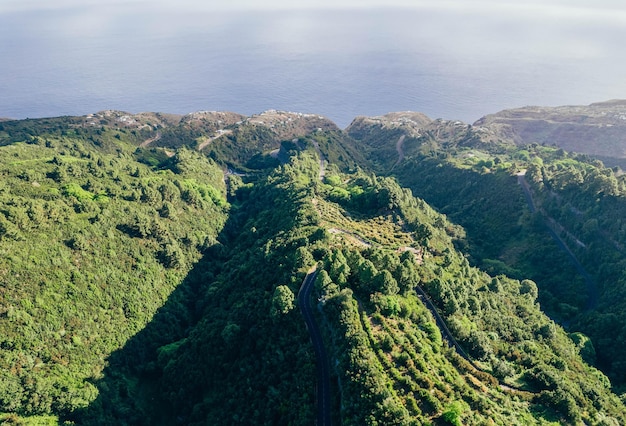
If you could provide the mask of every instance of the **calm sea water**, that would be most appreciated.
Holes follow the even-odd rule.
[[[537,16],[536,11],[438,8],[354,10],[187,12],[116,5],[42,11],[32,10],[0,13],[0,117],[19,118],[86,114],[105,109],[186,113],[201,110],[228,110],[248,114],[274,109],[322,114],[344,127],[357,115],[377,115],[392,111],[413,110],[432,116],[471,122],[488,113],[515,106],[579,104],[626,97],[626,23],[622,14],[558,12]]]

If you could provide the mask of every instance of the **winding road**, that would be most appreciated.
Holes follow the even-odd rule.
[[[518,182],[522,188],[528,204],[531,213],[538,211],[540,212],[549,234],[557,244],[562,251],[566,253],[579,274],[584,280],[586,285],[588,298],[586,303],[585,310],[589,311],[595,308],[598,302],[598,290],[596,285],[591,276],[577,259],[575,255],[567,244],[558,234],[555,230],[556,224],[559,228],[566,229],[549,216],[541,209],[538,210],[534,201],[528,182],[526,181],[524,173],[518,173]],[[553,221],[555,225],[550,225]]]
[[[317,269],[312,269],[304,279],[298,294],[298,304],[302,312],[314,349],[316,359],[317,381],[317,419],[316,424],[319,426],[328,426],[332,425],[331,418],[330,372],[326,351],[323,342],[320,330],[315,319],[310,301],[314,283],[317,275]]]
[[[478,370],[481,370],[473,361],[452,335],[447,326],[443,318],[441,317],[433,303],[423,289],[419,285],[414,287],[420,299],[424,304],[432,313],[444,339],[448,341],[449,345],[454,347],[459,355],[466,359],[472,366]]]

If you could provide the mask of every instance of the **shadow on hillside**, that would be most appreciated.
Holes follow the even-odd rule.
[[[146,326],[110,356],[102,378],[95,382],[99,395],[87,408],[68,414],[65,419],[80,425],[161,425],[192,424],[194,419],[204,425],[206,415],[228,412],[234,417],[253,406],[253,399],[262,410],[257,414],[252,408],[253,415],[264,421],[273,417],[272,424],[286,424],[299,417],[306,419],[312,416],[314,374],[312,351],[308,349],[308,339],[299,310],[294,310],[280,320],[270,318],[271,295],[277,283],[294,283],[304,277],[294,276],[293,246],[288,244],[268,252],[266,248],[278,234],[284,234],[298,225],[297,195],[271,185],[248,195],[243,207],[234,207],[217,240],[222,243],[209,248]],[[236,337],[223,335],[231,321],[237,330]],[[181,354],[175,353],[178,344],[192,332]],[[210,286],[211,298],[207,297],[207,288],[217,280],[222,284]],[[169,372],[167,378],[161,374],[166,364]],[[288,407],[296,407],[300,412],[290,413]],[[169,369],[171,360],[176,360],[173,370]],[[209,394],[216,397],[210,400],[202,399]],[[249,406],[242,408],[241,401],[247,401]],[[167,353],[174,354],[175,358],[162,356]],[[243,379],[247,383],[242,387],[238,387]]]
[[[99,396],[87,407],[61,417],[78,425],[161,425],[184,424],[184,419],[170,418],[175,411],[159,389],[159,379],[163,368],[159,365],[158,354],[160,348],[185,338],[202,317],[205,307],[205,293],[208,286],[218,274],[226,261],[227,247],[232,239],[236,238],[242,219],[241,215],[234,214],[229,217],[217,238],[220,243],[208,248],[201,258],[191,269],[184,279],[172,292],[163,306],[157,310],[151,321],[140,331],[128,340],[122,348],[110,354],[102,378],[92,383],[98,388]]]
[[[203,309],[201,303],[204,284],[211,282],[220,264],[220,246],[215,246],[208,249],[203,257],[170,295],[167,301],[156,313],[150,322],[139,332],[127,341],[124,347],[112,353],[107,360],[108,365],[103,372],[103,377],[94,383],[99,392],[98,398],[86,408],[70,414],[66,419],[81,425],[129,425],[152,424],[174,424],[169,417],[171,409],[166,400],[162,399],[156,386],[160,373],[157,356],[158,348],[184,338],[189,329],[199,320]]]
[[[561,320],[565,301],[575,309],[584,309],[587,289],[569,257],[552,237],[539,214],[530,212],[523,190],[516,177],[506,170],[487,173],[482,173],[475,170],[457,167],[435,159],[424,159],[405,164],[395,172],[402,185],[411,188],[415,196],[420,197],[440,212],[446,214],[450,220],[463,226],[466,232],[466,239],[454,242],[459,250],[467,254],[471,264],[484,270],[492,276],[502,274],[518,279],[531,278],[540,286],[539,299],[544,310],[555,320]]]

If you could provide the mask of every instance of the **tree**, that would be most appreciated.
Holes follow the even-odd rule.
[[[403,294],[410,290],[414,287],[419,284],[420,277],[416,269],[414,261],[410,259],[406,259],[396,268],[396,272],[395,276],[400,290]]]
[[[316,280],[316,286],[319,291],[323,297],[327,298],[331,297],[335,295],[340,292],[339,286],[332,281],[326,270],[322,269],[318,274]]]
[[[174,240],[170,240],[166,243],[165,243],[162,249],[159,253],[159,259],[164,266],[168,268],[178,268],[184,266],[185,260],[185,256],[183,252],[178,243]]]
[[[460,402],[454,401],[448,406],[444,412],[441,417],[447,424],[458,426],[462,425],[460,418],[463,411],[463,407]]]
[[[480,360],[487,360],[493,351],[489,339],[483,331],[472,330],[467,340],[468,340],[469,349],[471,354]]]
[[[338,250],[333,252],[330,264],[330,275],[334,282],[335,282],[341,286],[345,285],[350,274],[350,268],[345,257],[341,251]]]
[[[373,285],[372,281],[373,281],[378,272],[376,268],[372,262],[368,258],[360,265],[358,273],[359,287],[362,289],[369,292]]]
[[[315,261],[310,251],[305,247],[301,246],[296,249],[295,256],[296,260],[296,264],[303,268],[307,268],[311,266]]]
[[[538,291],[536,283],[534,281],[527,279],[525,279],[521,281],[520,286],[520,294],[527,294],[530,298],[533,303],[536,299],[538,295]]]
[[[241,328],[238,324],[232,323],[229,322],[223,329],[221,333],[221,336],[227,344],[232,344],[236,339],[241,329]]]
[[[398,284],[389,271],[385,269],[379,272],[376,276],[374,280],[374,285],[376,290],[381,292],[386,295],[394,295],[398,293],[399,289]]]
[[[277,317],[286,314],[292,310],[295,306],[295,298],[293,293],[289,287],[285,285],[280,285],[276,287],[273,295],[272,302],[271,312],[270,313],[272,317]]]

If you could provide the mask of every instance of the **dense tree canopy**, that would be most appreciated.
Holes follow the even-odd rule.
[[[334,422],[348,425],[471,424],[626,424],[626,409],[602,369],[616,384],[624,384],[624,246],[623,200],[626,186],[623,175],[593,160],[548,147],[486,143],[478,131],[448,123],[440,133],[430,130],[406,138],[402,162],[394,156],[401,131],[361,130],[361,144],[332,126],[297,134],[231,117],[220,123],[191,117],[175,119],[157,115],[138,116],[135,128],[112,112],[93,124],[80,117],[4,122],[0,134],[0,252],[0,418],[8,422],[38,424],[313,424],[315,417],[315,355],[296,298],[305,275],[315,267],[318,273],[311,301],[329,358]]]

